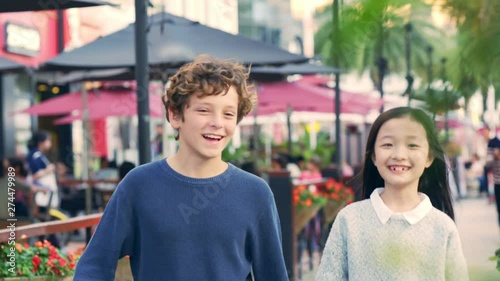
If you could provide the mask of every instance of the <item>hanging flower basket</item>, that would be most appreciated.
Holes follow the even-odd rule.
[[[301,231],[307,224],[318,212],[321,207],[321,206],[316,205],[316,206],[297,208],[295,209],[294,224],[294,231],[295,235],[298,235]]]
[[[332,223],[340,210],[345,206],[346,206],[346,202],[342,201],[328,200],[324,208],[325,221],[328,224]]]
[[[329,179],[325,184],[319,187],[319,193],[323,196],[328,199],[326,204],[324,208],[325,221],[329,224],[333,222],[339,211],[344,207],[352,202],[354,198],[354,193],[351,188],[346,186],[340,182],[333,179]]]
[[[298,235],[300,232],[307,224],[318,212],[326,203],[326,198],[318,194],[316,189],[314,186],[298,185],[293,190],[293,204],[295,207],[295,213],[293,219],[293,228],[295,235]]]
[[[320,209],[320,208],[326,204],[326,199],[315,191],[315,188],[311,188],[311,186],[301,185],[295,187],[293,191],[293,203],[295,207],[294,222],[294,232],[297,236],[300,232],[307,224],[317,213]]]

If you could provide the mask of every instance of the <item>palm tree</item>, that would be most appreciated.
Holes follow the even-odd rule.
[[[380,91],[381,77],[376,62],[383,58],[387,59],[389,72],[400,73],[405,69],[405,24],[411,22],[413,27],[411,42],[413,51],[412,62],[416,69],[425,71],[427,58],[426,49],[429,44],[429,38],[439,36],[437,29],[427,20],[431,7],[423,2],[418,0],[403,1],[395,0],[364,0],[343,6],[341,12],[340,37],[340,45],[337,51],[340,55],[340,67],[347,71],[355,70],[360,74],[368,70],[372,80]],[[321,53],[326,64],[332,64],[331,51],[331,39],[332,25],[331,20],[326,20],[315,35],[316,53]],[[318,18],[327,18],[331,13],[331,5],[318,14]]]
[[[495,100],[497,103],[500,99],[500,85],[496,81],[500,81],[500,74],[496,68],[500,63],[500,25],[497,18],[500,11],[500,2],[488,0],[477,1],[461,0],[445,0],[443,4],[443,8],[452,18],[457,26],[458,32],[456,39],[456,45],[457,47],[450,65],[450,72],[452,82],[463,95],[466,99],[466,104],[471,95],[478,90],[483,94],[483,108],[486,109],[486,98],[489,86],[495,88]]]

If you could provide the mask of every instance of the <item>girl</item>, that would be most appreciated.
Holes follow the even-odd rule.
[[[451,200],[443,149],[439,145],[433,123],[427,114],[421,110],[407,107],[393,108],[381,114],[374,123],[367,141],[364,165],[362,172],[363,184],[362,189],[364,200],[350,205],[339,212],[329,236],[316,280],[320,281],[355,280],[469,280],[466,263],[462,252],[461,243],[454,220],[454,213]]]

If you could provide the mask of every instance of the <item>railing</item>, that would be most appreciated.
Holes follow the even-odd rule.
[[[68,232],[84,228],[88,229],[87,233],[90,233],[90,228],[97,225],[101,219],[102,213],[94,214],[81,216],[65,220],[36,223],[22,226],[18,227],[9,228],[0,230],[0,242],[7,242],[11,236],[14,230],[16,239],[28,238],[33,237],[50,234],[62,232]],[[88,241],[90,237],[87,237],[87,243]],[[12,222],[13,224],[16,222]]]

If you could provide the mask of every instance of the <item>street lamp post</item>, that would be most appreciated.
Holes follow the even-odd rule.
[[[409,23],[405,25],[405,36],[406,58],[407,67],[406,72],[406,78],[408,85],[404,95],[408,95],[408,106],[410,106],[412,97],[412,90],[414,79],[411,72],[411,45],[412,27],[411,23]]]
[[[379,84],[378,86],[380,94],[381,99],[383,100],[384,94],[383,86],[383,82],[387,68],[387,61],[383,56],[379,56],[379,57],[375,62],[378,68],[379,76]],[[380,110],[381,114],[384,110],[384,104],[382,103]]]
[[[433,101],[434,97],[434,94],[431,88],[431,85],[433,81],[433,47],[429,45],[426,49],[427,54],[428,58],[427,73],[428,84],[427,87],[427,91],[426,91],[428,96],[427,99],[429,101]],[[435,108],[432,112],[433,116],[433,120],[435,121],[436,115]]]
[[[445,143],[448,143],[449,137],[448,115],[449,108],[448,101],[448,94],[446,72],[446,64],[447,60],[444,56],[441,60],[442,68],[442,79],[444,88],[445,102],[444,122],[445,130]]]
[[[148,62],[147,29],[147,4],[145,0],[135,0],[135,54],[136,60],[135,75],[137,83],[137,105],[138,127],[138,140],[139,164],[144,164],[151,161],[150,135],[149,96],[149,73]]]
[[[426,50],[428,58],[427,74],[428,82],[427,90],[430,91],[433,78],[433,63],[432,59],[433,53],[433,48],[432,46],[428,46]]]
[[[335,122],[335,139],[336,145],[335,149],[337,174],[338,178],[340,178],[342,170],[341,168],[342,164],[342,154],[341,149],[342,145],[341,138],[341,123],[340,116],[341,112],[340,71],[337,70],[335,73],[335,100],[334,102],[336,119]],[[339,25],[340,23],[339,0],[334,0],[333,5],[333,32],[332,36],[333,42],[331,50],[335,68],[340,69],[339,53],[340,51],[340,29]]]

